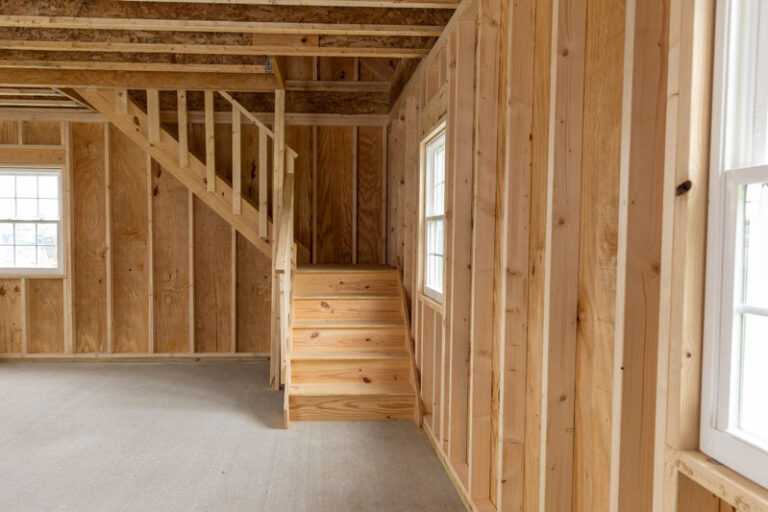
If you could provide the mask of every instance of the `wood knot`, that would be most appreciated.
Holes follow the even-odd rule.
[[[368,377],[363,377],[363,382],[368,383],[372,382],[371,381]]]
[[[326,309],[330,308],[330,305],[325,301],[321,301],[320,304],[321,307]]]
[[[310,338],[315,338],[319,337],[319,333],[317,332],[313,332],[310,336]]]

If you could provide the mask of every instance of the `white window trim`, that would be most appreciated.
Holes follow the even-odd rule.
[[[733,331],[734,305],[735,248],[737,225],[738,190],[741,185],[757,181],[767,181],[768,165],[763,165],[724,171],[725,112],[726,86],[726,50],[729,1],[718,2],[713,77],[713,101],[710,169],[704,328],[704,345],[702,367],[702,390],[700,444],[701,451],[764,487],[768,487],[768,452],[748,441],[748,435],[728,428],[728,419],[734,406],[731,376],[736,361]]]
[[[434,301],[439,305],[443,304],[443,294],[426,286],[426,254],[427,246],[426,242],[427,234],[426,225],[428,220],[437,220],[442,219],[443,223],[443,240],[444,244],[443,251],[443,290],[445,290],[446,275],[445,258],[446,249],[445,245],[446,239],[446,231],[447,226],[445,212],[445,201],[443,215],[426,217],[426,202],[427,148],[429,144],[442,135],[446,135],[445,149],[446,147],[446,158],[444,171],[445,175],[443,179],[447,179],[448,166],[447,155],[447,138],[446,123],[442,122],[435,127],[422,141],[420,148],[421,158],[420,183],[421,181],[420,200],[421,206],[419,214],[421,226],[419,260],[419,264],[421,269],[420,282],[420,292],[426,297]]]
[[[27,276],[38,277],[49,277],[56,278],[65,276],[65,261],[67,253],[64,237],[64,199],[63,194],[64,188],[63,184],[65,169],[60,166],[17,164],[0,164],[0,171],[12,172],[27,171],[37,174],[46,173],[58,173],[58,183],[59,193],[58,197],[59,209],[59,221],[40,221],[42,222],[57,223],[58,264],[57,268],[23,267],[0,267],[0,278],[22,278]],[[24,221],[3,219],[10,222],[24,222],[37,223],[35,220]]]

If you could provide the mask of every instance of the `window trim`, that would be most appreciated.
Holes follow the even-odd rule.
[[[26,277],[43,278],[59,278],[66,277],[67,244],[64,239],[65,231],[65,204],[64,191],[65,167],[60,165],[40,165],[0,163],[0,172],[11,172],[16,174],[22,172],[29,172],[33,174],[40,174],[49,173],[58,175],[58,197],[59,217],[57,221],[46,220],[40,222],[49,223],[56,223],[57,229],[58,265],[54,268],[28,267],[0,267],[0,278],[22,278]],[[36,220],[15,220],[10,222],[22,222],[37,223]]]
[[[445,211],[446,201],[444,201],[443,215],[426,217],[426,200],[427,146],[442,135],[446,138],[444,144],[446,157],[444,170],[445,174],[444,178],[447,182],[448,162],[448,150],[447,123],[443,121],[435,126],[422,140],[420,144],[420,178],[419,221],[420,230],[419,241],[419,291],[422,296],[439,306],[443,307],[446,278],[445,256],[446,250],[446,231],[447,223]],[[428,220],[439,220],[442,219],[444,232],[443,239],[443,294],[426,286],[426,239],[427,235],[426,226]]]
[[[768,464],[768,450],[747,441],[747,435],[739,434],[728,428],[728,421],[734,406],[732,399],[732,373],[735,362],[733,327],[735,299],[734,295],[738,196],[739,187],[747,183],[768,181],[768,164],[725,170],[725,146],[727,121],[725,114],[727,92],[727,51],[730,0],[717,3],[713,73],[711,141],[709,184],[709,205],[707,215],[707,231],[705,297],[703,343],[700,433],[700,450],[760,485],[768,488],[768,474],[764,469]]]

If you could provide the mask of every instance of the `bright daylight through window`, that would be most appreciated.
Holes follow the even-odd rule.
[[[444,265],[444,235],[445,213],[445,134],[444,130],[426,143],[425,157],[424,198],[424,229],[425,235],[424,258],[424,294],[437,301],[442,302]]]
[[[715,69],[707,265],[705,349],[703,370],[701,447],[702,451],[764,486],[768,486],[768,339],[768,3],[762,0],[729,0],[719,4]]]
[[[60,244],[61,236],[61,224],[60,183],[61,175],[60,170],[38,169],[0,168],[0,272],[4,274],[47,273],[59,273],[62,267]]]

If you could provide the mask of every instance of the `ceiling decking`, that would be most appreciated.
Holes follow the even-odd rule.
[[[0,86],[17,88],[34,87],[104,87],[230,90],[253,96],[242,101],[270,107],[270,92],[283,83],[287,91],[286,106],[290,113],[387,114],[393,94],[409,76],[418,61],[427,54],[460,2],[452,0],[230,0],[188,1],[166,0],[0,0]],[[267,61],[267,56],[279,56],[275,67]]]

